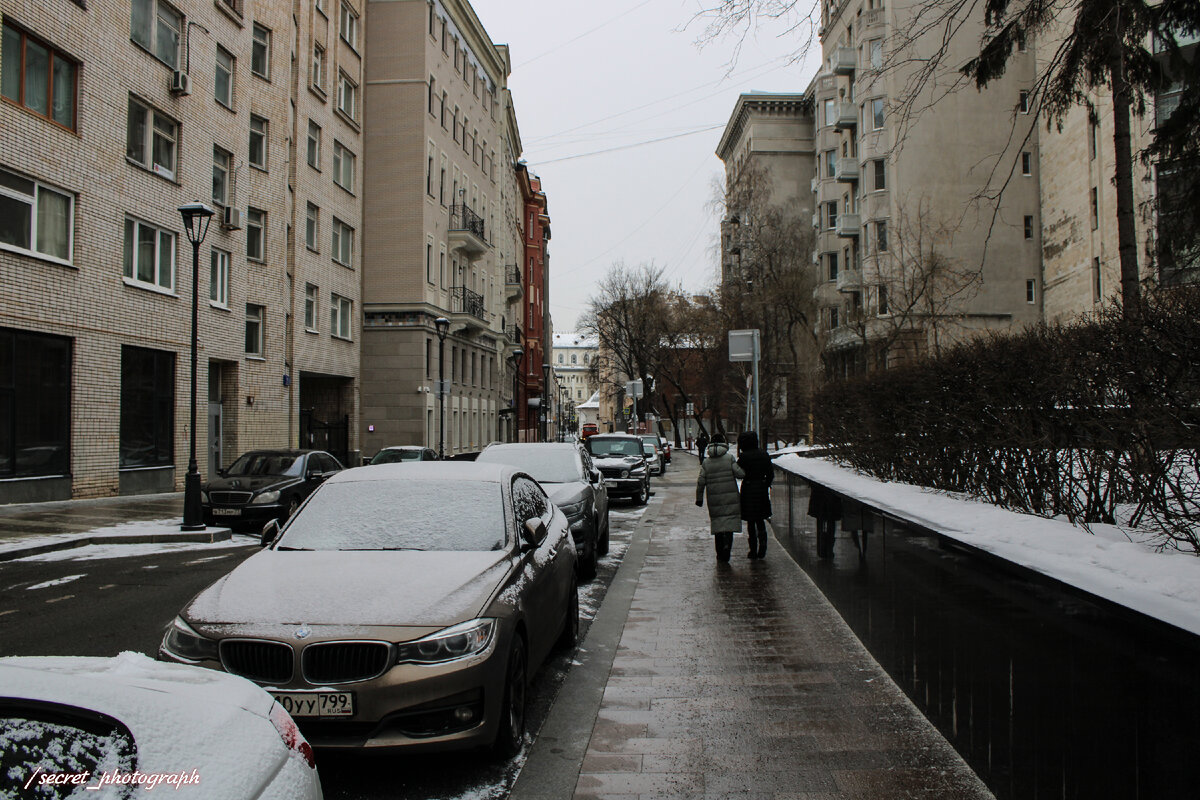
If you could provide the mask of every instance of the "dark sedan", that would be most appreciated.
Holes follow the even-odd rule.
[[[260,528],[269,520],[286,521],[306,498],[325,480],[344,468],[335,457],[324,451],[292,450],[261,450],[244,453],[229,468],[219,471],[220,477],[204,486],[202,496],[203,517],[206,525],[224,525],[236,529]]]
[[[601,475],[588,454],[575,445],[567,443],[493,443],[477,457],[476,462],[509,464],[528,473],[543,486],[550,498],[567,517],[578,554],[578,568],[580,577],[587,581],[595,577],[597,556],[608,553],[609,531],[608,494]]]

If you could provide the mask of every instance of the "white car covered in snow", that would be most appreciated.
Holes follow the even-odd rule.
[[[269,694],[243,678],[179,664],[160,663],[140,654],[126,652],[115,658],[75,657],[0,657],[0,798],[80,798],[112,800],[144,796],[144,790],[159,789],[171,797],[204,798],[208,800],[322,800],[313,751],[290,717]]]

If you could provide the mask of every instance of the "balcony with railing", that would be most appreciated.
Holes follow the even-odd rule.
[[[850,75],[855,71],[856,65],[856,54],[854,49],[849,47],[838,47],[834,49],[830,60],[833,73],[839,75]]]
[[[852,102],[847,101],[843,101],[837,104],[838,115],[833,126],[837,129],[842,130],[850,129],[857,127],[858,121],[858,114],[856,105]]]
[[[451,290],[451,317],[471,329],[484,330],[488,328],[489,315],[485,308],[484,299],[482,295],[463,286],[453,286]]]
[[[857,182],[859,179],[859,163],[857,157],[847,157],[843,156],[835,161],[835,180],[842,182]]]
[[[509,264],[504,267],[505,275],[505,283],[506,299],[512,301],[520,298],[523,294],[523,287],[521,271],[519,264]]]
[[[861,224],[860,215],[856,213],[851,214],[843,213],[837,218],[836,225],[837,236],[851,238],[856,238],[860,236],[861,232]]]
[[[451,205],[449,225],[449,243],[451,248],[461,252],[473,260],[484,254],[490,246],[486,237],[485,220],[464,203]]]

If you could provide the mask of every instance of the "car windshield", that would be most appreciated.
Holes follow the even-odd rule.
[[[421,450],[417,449],[383,449],[370,460],[370,465],[393,463],[405,461],[419,461],[421,458]]]
[[[328,550],[389,550],[482,551],[501,550],[507,542],[500,483],[479,481],[413,480],[364,480],[325,484],[288,524],[279,542],[280,549]]]
[[[643,442],[643,452],[647,454],[656,454],[656,449],[653,443],[647,442]]]
[[[513,466],[527,473],[540,483],[563,483],[583,480],[579,459],[573,448],[554,445],[511,445],[486,448],[475,460],[480,463],[499,463]]]
[[[292,454],[263,452],[252,452],[245,454],[236,460],[227,470],[227,474],[233,476],[278,475],[299,476],[303,457]]]
[[[655,436],[643,436],[642,439],[644,444],[648,444],[654,447],[660,446],[660,440]]]
[[[639,456],[643,454],[638,446],[637,440],[631,439],[597,439],[593,437],[587,441],[590,454],[597,456]]]

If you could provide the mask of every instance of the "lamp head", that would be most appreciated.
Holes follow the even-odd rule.
[[[197,245],[203,241],[206,235],[211,217],[215,214],[215,209],[200,201],[179,206],[178,210],[182,217],[186,233],[190,242]]]
[[[435,319],[435,326],[439,340],[444,341],[448,333],[450,324],[450,320],[445,317],[439,317]]]

